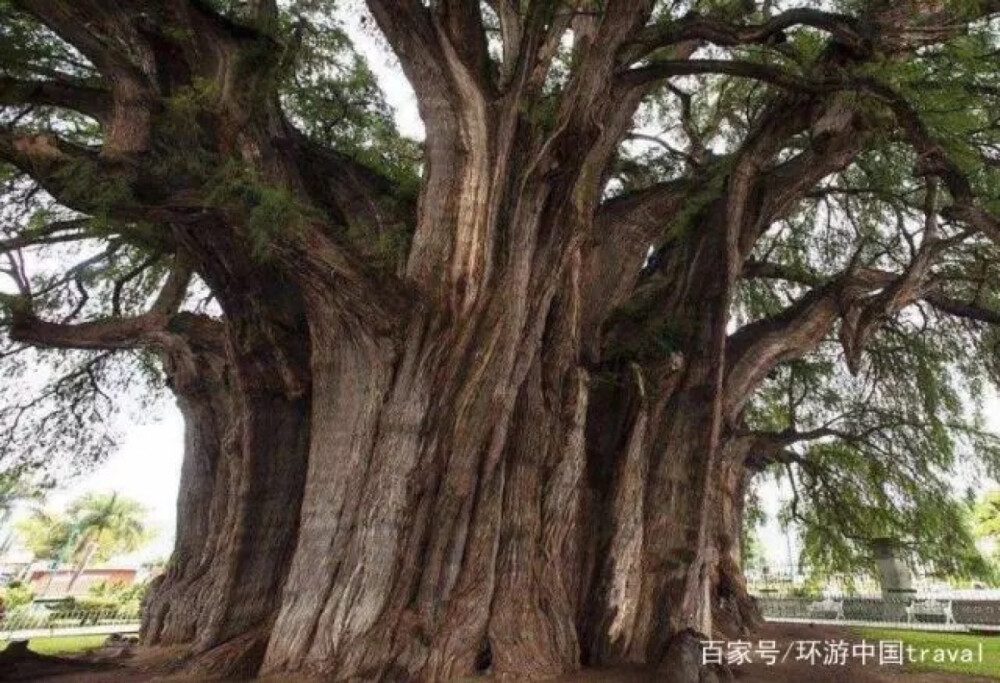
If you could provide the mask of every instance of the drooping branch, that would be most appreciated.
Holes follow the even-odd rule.
[[[973,301],[964,301],[946,293],[944,287],[948,282],[947,277],[932,278],[918,298],[936,309],[951,316],[988,324],[1000,324],[1000,311],[984,306]],[[817,274],[771,262],[761,261],[749,261],[744,271],[744,277],[776,279],[811,287],[821,286],[825,280]],[[898,276],[890,272],[873,268],[859,268],[854,271],[877,287],[885,287],[892,283]]]
[[[787,118],[792,102],[780,98],[770,109],[772,120],[788,119],[785,131],[769,141],[769,151],[765,152],[760,146],[743,152],[745,159],[760,155],[759,164],[772,156],[789,137],[809,123],[810,146],[791,158],[773,166],[759,169],[756,196],[753,203],[759,207],[755,220],[748,221],[741,235],[741,252],[747,254],[763,228],[782,218],[823,178],[847,166],[861,148],[865,138],[866,121],[835,99],[818,107],[799,102],[795,121]],[[597,214],[598,233],[621,245],[635,242],[636,246],[627,262],[617,253],[613,260],[622,263],[622,268],[638,274],[650,247],[663,241],[665,229],[679,209],[682,201],[706,192],[711,179],[697,176],[662,183],[604,202]],[[724,169],[729,167],[722,159],[718,165]]]
[[[817,95],[824,92],[851,91],[869,95],[884,104],[892,111],[907,141],[920,156],[919,173],[941,177],[952,198],[952,204],[942,209],[942,215],[963,222],[981,231],[995,241],[1000,242],[1000,219],[981,206],[967,175],[940,143],[934,140],[915,108],[902,96],[890,87],[873,78],[864,76],[833,76],[814,79],[801,77],[784,69],[762,64],[723,60],[673,60],[629,71],[624,77],[629,84],[639,85],[674,76],[712,73],[733,75],[762,81],[795,92]]]
[[[839,299],[849,291],[853,296],[866,290],[859,283],[849,290],[847,278],[838,278],[813,289],[779,314],[747,325],[729,337],[727,346],[725,412],[730,419],[735,418],[751,393],[773,368],[782,362],[809,352],[826,336],[840,313]]]
[[[923,243],[904,272],[875,295],[856,305],[847,306],[839,332],[849,370],[856,374],[859,368],[861,351],[867,339],[882,320],[893,316],[919,297],[930,274],[930,269],[936,256],[947,242],[938,238],[937,207],[936,203],[937,186],[934,182],[927,184]]]
[[[848,320],[842,327],[841,339],[850,334],[845,350],[850,367],[855,371],[865,341],[881,323],[911,304],[923,300],[942,313],[988,324],[1000,324],[1000,312],[974,303],[960,302],[940,289],[943,283],[928,276],[933,259],[949,241],[932,239],[917,254],[902,275],[868,267],[854,267],[827,281],[813,274],[771,263],[749,262],[744,270],[744,277],[778,278],[811,287],[807,294],[777,315],[746,325],[730,337],[727,358],[727,414],[734,416],[755,388],[774,367],[787,360],[801,357],[816,347],[830,332],[837,320]]]
[[[797,28],[808,28],[826,32],[835,44],[848,49],[856,58],[872,58],[877,51],[897,53],[943,42],[964,32],[969,24],[1000,12],[1000,4],[993,1],[976,3],[975,7],[956,9],[940,5],[909,0],[901,3],[874,5],[865,12],[856,16],[806,7],[790,8],[772,16],[763,22],[742,24],[729,19],[693,12],[675,21],[662,21],[648,26],[639,32],[626,56],[627,63],[634,63],[661,48],[684,41],[698,41],[724,47],[752,45],[781,46],[786,40],[785,32]]]
[[[12,303],[8,335],[15,341],[48,348],[103,350],[121,350],[145,347],[166,349],[176,344],[174,337],[184,337],[187,343],[197,347],[222,349],[222,324],[206,316],[177,312],[187,292],[192,273],[191,267],[184,258],[178,256],[153,302],[145,313],[134,316],[112,316],[88,322],[74,323],[49,322],[38,317],[32,309],[30,300]]]
[[[919,156],[917,173],[940,178],[951,196],[952,204],[941,209],[942,215],[962,222],[980,231],[996,243],[1000,244],[1000,218],[982,207],[967,173],[955,160],[942,144],[936,140],[924,123],[919,113],[907,99],[888,86],[872,79],[860,79],[858,87],[883,101],[890,109],[901,127],[905,138]]]

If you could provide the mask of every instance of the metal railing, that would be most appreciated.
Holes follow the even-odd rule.
[[[1000,599],[990,598],[976,599],[917,593],[894,595],[844,595],[830,594],[807,596],[756,593],[756,597],[764,618],[770,621],[844,624],[849,625],[882,625],[902,628],[965,631],[977,630],[988,631],[1000,631]]]
[[[757,599],[764,617],[769,621],[878,625],[912,629],[1000,631],[1000,589],[970,583],[958,584],[917,568],[911,571],[912,589],[883,591],[875,573],[835,574],[814,573],[807,567],[789,565],[749,568],[746,573],[748,590]]]
[[[35,605],[28,605],[8,610],[0,618],[0,641],[23,640],[34,638],[73,635],[93,635],[138,633],[141,621],[139,610],[132,608],[117,608],[97,609],[85,607],[60,607],[52,608]]]

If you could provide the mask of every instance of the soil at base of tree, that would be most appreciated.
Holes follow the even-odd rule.
[[[113,664],[94,654],[78,659],[35,657],[19,662],[17,667],[0,666],[0,681],[29,681],[45,683],[191,683],[206,681],[205,677],[176,673],[176,664],[183,650],[176,648],[138,648],[131,657],[118,659]],[[995,683],[1000,679],[941,672],[904,672],[897,666],[862,665],[856,661],[849,661],[846,666],[811,665],[807,662],[786,661],[770,667],[759,662],[735,668],[733,672],[736,683]],[[851,643],[857,637],[844,627],[793,624],[766,624],[749,640],[774,640],[783,653],[794,640],[845,640]],[[618,668],[611,670],[587,670],[557,679],[555,683],[639,683],[669,681],[668,673],[639,669]],[[301,675],[288,676],[274,676],[258,679],[262,683],[308,683]],[[484,676],[462,680],[464,682],[493,680]]]

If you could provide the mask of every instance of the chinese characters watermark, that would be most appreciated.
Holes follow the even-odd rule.
[[[717,641],[713,640],[701,641],[703,665],[717,665],[740,666],[757,662],[770,666],[785,662],[806,662],[812,666],[846,666],[851,663],[882,666],[901,665],[913,663],[938,663],[957,662],[966,663],[983,662],[983,646],[980,642],[976,648],[927,648],[907,644],[900,640],[851,641],[841,640],[798,640],[780,645],[775,640],[743,641]]]

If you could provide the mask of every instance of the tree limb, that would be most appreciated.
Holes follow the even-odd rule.
[[[727,47],[752,44],[771,44],[783,40],[783,31],[798,26],[820,29],[830,34],[834,40],[858,53],[868,52],[871,48],[871,40],[859,19],[852,16],[808,8],[795,8],[777,14],[761,24],[739,25],[708,16],[693,13],[675,22],[665,22],[645,27],[637,36],[624,58],[629,63],[639,60],[655,50],[684,41],[695,40]]]
[[[0,75],[0,105],[27,105],[50,106],[73,110],[91,117],[105,125],[109,122],[112,105],[110,94],[106,90],[82,84],[59,80],[26,80]]]

